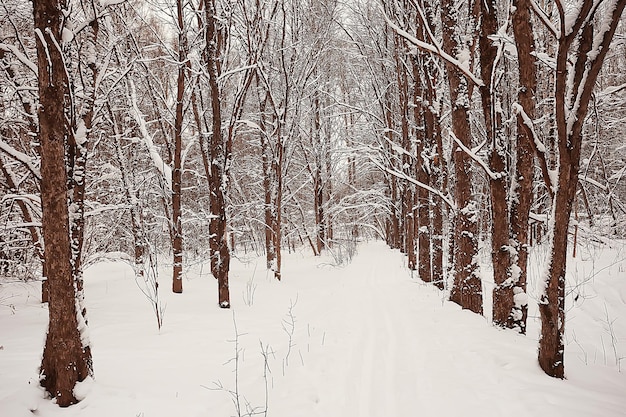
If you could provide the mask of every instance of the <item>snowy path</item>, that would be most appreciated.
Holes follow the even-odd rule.
[[[399,414],[398,406],[406,407],[415,398],[418,375],[409,375],[405,358],[413,356],[410,347],[416,345],[415,333],[407,326],[409,322],[401,317],[407,313],[403,311],[403,299],[398,297],[389,281],[391,277],[383,272],[384,265],[376,264],[365,268],[353,276],[356,281],[349,284],[349,292],[360,297],[361,301],[354,304],[357,308],[350,312],[350,325],[356,327],[357,337],[350,341],[349,369],[345,376],[347,414],[353,406],[358,416],[383,417]]]
[[[368,272],[365,278],[366,292],[358,305],[361,309],[350,312],[352,316],[350,321],[353,325],[358,326],[357,336],[351,343],[350,349],[352,353],[349,358],[350,367],[347,374],[346,387],[346,402],[349,407],[354,405],[359,416],[377,416],[396,415],[395,405],[397,401],[393,398],[395,394],[394,376],[400,369],[397,359],[397,346],[395,332],[390,332],[391,323],[390,310],[383,305],[387,302],[391,304],[393,299],[388,297],[377,265]]]
[[[537,414],[546,415],[581,416],[596,415],[598,409],[606,409],[607,403],[618,416],[626,405],[626,400],[615,389],[611,395],[581,387],[582,381],[558,381],[545,377],[536,364],[537,339],[493,328],[484,318],[463,310],[443,299],[444,295],[432,286],[410,277],[403,264],[405,260],[400,254],[387,251],[382,243],[363,246],[353,263],[334,275],[329,304],[325,306],[324,325],[336,338],[335,345],[320,353],[318,360],[323,361],[326,355],[333,355],[334,373],[319,377],[320,381],[341,381],[338,387],[344,387],[333,407],[318,413],[303,413],[298,415],[379,417],[414,415],[453,416],[516,416]],[[619,375],[622,387],[626,386],[626,379]]]

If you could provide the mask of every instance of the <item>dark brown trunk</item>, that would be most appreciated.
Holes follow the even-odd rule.
[[[594,86],[626,4],[626,0],[618,0],[613,9],[609,8],[606,12],[612,15],[603,17],[607,24],[595,29],[592,16],[595,11],[592,2],[583,2],[577,18],[573,23],[571,32],[560,38],[556,62],[555,99],[555,115],[557,135],[558,165],[558,181],[553,199],[552,216],[551,251],[544,291],[540,299],[539,304],[542,326],[538,356],[539,364],[546,374],[558,378],[564,378],[565,279],[566,273],[568,227],[578,182],[578,176],[583,133],[583,125]],[[599,45],[592,51],[594,41],[594,29],[603,31]],[[565,11],[559,7],[559,13],[561,20],[561,32],[565,32]],[[574,95],[574,100],[567,100],[569,94]],[[570,65],[571,58],[575,60],[574,65]]]
[[[424,66],[425,75],[424,80],[424,95],[426,99],[424,106],[424,127],[426,146],[431,149],[431,174],[429,178],[429,185],[435,189],[441,190],[444,194],[447,190],[447,169],[438,110],[441,106],[437,94],[437,79],[439,75],[438,67],[433,59],[428,59]],[[432,227],[431,238],[431,276],[434,284],[441,289],[445,288],[444,253],[444,219],[448,207],[440,201],[431,198]],[[423,26],[425,31],[427,25],[433,32],[435,16],[435,5],[427,2],[424,7],[426,21]]]
[[[387,242],[391,248],[398,249],[401,247],[400,242],[400,225],[397,205],[398,199],[398,191],[397,180],[395,176],[392,175],[388,177],[388,186],[390,194],[390,209],[387,238]],[[389,152],[392,153],[391,145],[393,142],[393,130],[394,132],[393,116],[391,110],[391,102],[387,97],[386,101],[385,114],[385,119],[387,130],[386,134],[388,143],[385,145],[389,148]]]
[[[49,323],[40,372],[41,384],[60,406],[65,407],[78,402],[73,390],[77,382],[83,381],[92,374],[91,353],[87,340],[81,341],[81,330],[86,325],[78,313],[72,259],[69,212],[67,196],[66,146],[71,142],[72,129],[67,121],[66,112],[71,104],[70,96],[71,92],[63,57],[60,49],[49,46],[62,44],[60,35],[62,31],[63,11],[68,7],[63,0],[34,0],[33,5],[34,23],[42,38],[36,36],[39,88],[39,139],[41,146],[41,174],[42,226],[45,245],[44,251],[49,293]]]
[[[319,150],[316,153],[313,178],[314,192],[314,207],[316,227],[316,244],[317,254],[319,255],[325,246],[326,239],[325,232],[324,194],[322,174],[324,155],[324,149],[321,136],[321,125],[320,104],[318,94],[315,90],[313,102],[313,130],[312,135],[314,142],[313,146]]]
[[[397,34],[394,38],[394,55],[396,70],[396,78],[398,86],[401,135],[401,144],[403,149],[400,172],[409,177],[413,175],[414,164],[411,159],[411,144],[409,138],[409,91],[407,71],[404,63],[400,56],[400,50],[406,48],[401,38]],[[402,181],[400,188],[400,217],[402,225],[400,239],[402,251],[407,255],[408,261],[408,268],[414,271],[417,267],[417,262],[415,248],[415,226],[414,228],[415,217],[413,208],[414,204],[414,197],[412,187],[407,181]]]
[[[545,290],[539,302],[539,308],[542,326],[539,347],[539,364],[546,374],[558,378],[564,379],[564,343],[563,339],[565,323],[565,281],[567,254],[567,240],[569,221],[576,185],[577,172],[567,169],[561,169],[559,175],[560,186],[557,190],[554,200],[554,208],[552,214],[554,218],[554,225],[551,246],[551,258]],[[570,164],[565,158],[561,160],[561,164]]]
[[[495,286],[493,290],[493,322],[500,326],[506,326],[513,307],[513,291],[514,283],[511,275],[510,258],[511,249],[509,245],[509,225],[507,193],[505,142],[501,132],[500,117],[496,104],[496,92],[492,88],[495,83],[493,79],[495,63],[498,51],[496,46],[490,38],[497,32],[498,28],[496,1],[492,0],[479,1],[481,27],[479,39],[481,78],[484,84],[480,89],[483,114],[487,135],[490,145],[489,167],[493,173],[489,180],[489,186],[491,206],[491,253]]]
[[[508,319],[507,327],[519,329],[520,333],[525,334],[528,307],[526,298],[528,251],[530,243],[529,238],[529,216],[533,198],[534,163],[532,140],[522,121],[519,117],[517,123],[517,133],[515,175],[514,180],[516,185],[513,189],[510,212],[511,232],[511,239],[513,246],[513,254],[512,264],[518,275],[514,290],[517,294],[517,301],[513,303],[512,310]],[[512,22],[518,56],[519,85],[518,94],[518,100],[525,112],[531,120],[535,118],[535,93],[537,84],[535,49],[532,23],[530,17],[530,0],[517,0],[514,4],[515,10],[512,16]]]
[[[425,95],[422,83],[423,78],[420,69],[423,66],[420,58],[415,57],[412,61],[414,84],[413,98],[414,120],[416,127],[415,133],[416,137],[416,152],[415,156],[416,160],[415,169],[417,180],[423,184],[428,184],[430,180],[425,163],[428,158],[427,146],[427,142],[424,113],[425,113],[423,96]],[[416,225],[419,256],[418,274],[421,280],[425,282],[432,282],[431,257],[431,234],[430,211],[430,200],[428,190],[422,187],[417,187],[416,193],[417,217]],[[419,35],[422,39],[424,35]]]
[[[182,182],[182,169],[181,165],[182,143],[182,129],[184,114],[185,75],[186,67],[186,36],[184,23],[183,6],[182,0],[177,0],[178,42],[178,65],[177,88],[174,129],[174,144],[172,178],[172,212],[171,225],[173,261],[173,274],[172,289],[174,293],[183,293],[183,272],[182,268],[183,256],[182,206],[181,202]]]
[[[458,304],[465,309],[469,309],[475,313],[482,314],[482,285],[477,264],[478,244],[478,225],[477,220],[478,206],[472,195],[472,187],[470,175],[472,168],[471,158],[455,144],[453,148],[453,156],[455,168],[455,201],[457,209],[454,224],[454,283],[450,295],[450,300]],[[467,81],[461,71],[448,63],[446,67],[450,90],[452,126],[452,134],[466,147],[471,148],[471,141],[469,119],[469,104],[470,98]],[[457,56],[462,48],[461,39],[458,33],[457,12],[454,2],[450,0],[443,0],[441,10],[443,42],[444,50],[452,56]]]
[[[273,206],[275,209],[274,222],[272,225],[273,246],[276,254],[274,269],[274,275],[277,280],[281,281],[282,252],[281,254],[282,232],[282,205],[283,177],[282,173],[284,150],[282,139],[282,127],[281,129],[282,120],[277,120],[278,126],[276,133],[276,157],[272,160],[272,165],[275,178],[274,191],[273,190],[274,198]]]
[[[215,4],[215,0],[206,0],[206,56],[211,98],[212,118],[212,132],[210,142],[210,159],[211,175],[209,182],[211,219],[210,228],[212,244],[211,249],[211,256],[215,265],[214,275],[218,282],[218,301],[221,308],[230,308],[228,277],[230,262],[230,255],[226,233],[226,207],[225,194],[227,185],[226,181],[231,155],[231,148],[229,143],[225,143],[222,132],[221,103],[218,81],[218,59],[216,22],[217,18]]]

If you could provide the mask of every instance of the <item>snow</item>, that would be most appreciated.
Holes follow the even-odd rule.
[[[93,387],[94,381],[92,377],[87,377],[84,381],[77,383],[74,388],[73,393],[76,399],[80,401],[86,399],[88,395],[91,391]]]
[[[105,7],[120,4],[125,2],[128,0],[100,0],[100,5],[103,7]]]
[[[469,71],[469,60],[470,58],[469,51],[465,50],[460,51],[457,58],[451,56],[442,50],[441,45],[433,45],[421,41],[392,22],[383,10],[383,16],[387,24],[399,35],[412,44],[421,49],[439,56],[445,61],[458,68],[469,79],[477,86],[483,86],[484,84],[482,80]]]
[[[84,146],[87,142],[87,131],[86,126],[83,119],[79,119],[75,134],[75,142],[80,146]]]
[[[37,167],[35,159],[28,155],[24,153],[17,150],[7,143],[0,139],[0,150],[8,155],[14,159],[20,162],[28,168],[32,172],[35,177],[39,179],[41,178],[41,174],[38,167]]]
[[[62,34],[61,39],[63,44],[67,44],[71,42],[74,38],[74,33],[69,28],[65,27],[62,30]]]
[[[32,61],[25,55],[21,53],[19,49],[12,45],[3,43],[0,43],[0,49],[6,52],[10,52],[23,64],[28,68],[36,75],[38,74],[38,70],[37,65]]]
[[[135,85],[131,81],[131,97],[132,105],[130,113],[136,123],[141,134],[141,138],[145,144],[147,148],[154,167],[159,171],[165,183],[166,190],[171,192],[172,188],[172,170],[170,166],[164,162],[160,155],[158,150],[152,139],[152,136],[148,129],[147,124],[137,104]]]
[[[519,307],[528,305],[528,295],[519,287],[514,287],[513,291],[514,293],[514,304]]]
[[[531,250],[528,336],[497,329],[486,319],[459,308],[433,286],[412,278],[404,256],[379,242],[362,243],[352,262],[340,268],[331,266],[334,260],[330,256],[314,257],[306,253],[283,254],[282,283],[265,271],[265,258],[236,258],[231,266],[231,310],[220,309],[217,303],[217,282],[209,273],[209,264],[197,264],[185,270],[185,293],[159,292],[166,307],[162,330],[158,332],[150,305],[136,285],[132,268],[124,262],[99,262],[85,271],[85,290],[96,379],[78,384],[73,392],[83,401],[65,410],[46,400],[36,380],[47,321],[47,308],[39,303],[39,285],[31,283],[2,283],[0,291],[0,416],[23,417],[37,415],[46,417],[175,416],[234,416],[238,393],[242,416],[251,409],[275,417],[311,416],[346,417],[427,415],[432,416],[622,416],[626,405],[626,373],[618,371],[626,351],[626,283],[623,278],[626,261],[626,243],[617,243],[612,247],[581,244],[578,258],[569,261],[566,338],[566,381],[546,377],[536,363],[539,324],[536,301],[538,276],[546,257],[544,247]],[[161,262],[160,278],[165,287],[171,271]],[[524,293],[516,294],[516,301],[522,304]]]

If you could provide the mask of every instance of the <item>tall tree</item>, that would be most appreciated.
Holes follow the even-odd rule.
[[[513,298],[513,289],[516,279],[512,274],[511,261],[512,249],[509,243],[510,230],[508,208],[507,148],[501,125],[501,104],[499,100],[497,69],[499,59],[501,55],[494,38],[498,30],[498,11],[496,1],[490,0],[480,1],[477,19],[481,22],[479,37],[480,71],[483,84],[480,89],[483,116],[489,149],[489,184],[491,208],[491,251],[495,286],[493,290],[493,323],[504,327],[507,323],[512,310]]]
[[[454,196],[457,209],[454,220],[454,283],[449,299],[465,308],[482,315],[482,285],[479,275],[478,256],[478,203],[475,199],[472,189],[472,162],[470,156],[460,147],[471,148],[471,132],[469,115],[471,94],[471,85],[459,65],[452,65],[449,61],[446,65],[449,88],[452,124],[450,132],[454,140],[453,150],[455,187]],[[461,65],[470,68],[471,53],[464,43],[459,22],[459,11],[454,1],[444,0],[441,5],[442,34],[444,51],[451,56],[458,57]]]
[[[219,72],[219,19],[216,9],[215,0],[205,0],[205,52],[206,68],[209,78],[212,118],[212,129],[209,146],[210,160],[210,176],[209,180],[211,224],[212,257],[215,261],[216,268],[212,271],[218,282],[218,301],[221,308],[230,308],[229,286],[228,279],[230,264],[230,253],[226,233],[226,198],[227,184],[232,152],[232,137],[225,138],[222,131],[221,96],[218,82]]]
[[[182,216],[182,141],[184,114],[185,82],[185,76],[187,69],[187,35],[185,25],[183,0],[177,0],[176,6],[177,10],[178,47],[178,69],[177,82],[174,133],[174,138],[171,200],[172,204],[171,234],[173,257],[173,279],[172,288],[174,293],[182,293],[183,289],[182,281],[183,245]]]
[[[556,2],[559,19],[559,27],[554,29],[558,46],[556,58],[555,89],[555,106],[557,141],[557,179],[552,185],[554,192],[549,233],[550,253],[544,290],[539,303],[542,327],[539,345],[539,365],[548,375],[558,378],[564,378],[565,289],[568,235],[568,230],[573,203],[577,189],[584,124],[589,104],[597,78],[626,5],[626,0],[612,0],[601,6],[592,0],[583,0],[575,11],[567,10],[561,1]]]
[[[525,333],[526,328],[527,308],[526,290],[529,243],[529,217],[533,196],[534,160],[533,137],[520,114],[517,120],[517,132],[515,170],[510,201],[510,218],[512,247],[512,267],[518,281],[514,283],[514,299],[509,301],[509,305],[503,304],[504,310],[499,316],[507,320],[507,326],[518,328],[521,333]],[[532,22],[530,16],[531,4],[530,0],[518,0],[512,3],[515,8],[512,14],[512,24],[518,58],[519,87],[517,101],[531,121],[535,116],[535,103],[534,99],[537,85],[535,47]]]
[[[45,247],[44,251],[49,289],[49,323],[40,372],[42,385],[61,407],[70,406],[78,401],[73,391],[76,383],[84,380],[93,374],[90,347],[83,315],[78,311],[70,234],[70,220],[67,196],[67,162],[66,148],[75,138],[68,113],[73,112],[71,87],[62,46],[69,30],[65,25],[67,4],[65,0],[34,0],[33,7],[38,64],[39,117],[39,139],[41,146],[41,171],[42,177],[41,194],[43,218],[42,224]]]

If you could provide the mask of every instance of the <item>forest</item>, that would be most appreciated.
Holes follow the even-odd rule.
[[[0,309],[6,302],[2,292],[16,282],[35,285],[46,312],[47,331],[36,381],[61,408],[81,403],[80,383],[97,377],[98,357],[90,342],[89,272],[113,263],[129,267],[160,331],[178,302],[170,295],[234,311],[232,316],[217,315],[238,334],[234,310],[253,301],[256,285],[248,281],[243,303],[232,295],[231,280],[250,259],[262,259],[254,273],[271,278],[272,288],[290,285],[298,253],[344,269],[364,250],[373,262],[379,257],[371,248],[379,240],[380,259],[390,259],[387,250],[400,255],[403,271],[442,298],[489,320],[491,326],[519,338],[537,331],[535,361],[546,376],[566,379],[565,352],[569,305],[586,294],[567,282],[586,248],[622,245],[626,236],[626,43],[625,0],[303,0],[4,0],[0,6]],[[197,285],[187,277],[204,264],[214,279],[213,296],[188,294]],[[285,329],[291,353],[297,298],[289,306]],[[608,310],[606,316],[618,369],[621,359]],[[243,409],[237,389],[233,399],[238,416],[264,413]],[[544,256],[540,269],[531,254],[540,248]],[[266,367],[271,351],[260,342]],[[7,320],[3,334],[13,328]]]

